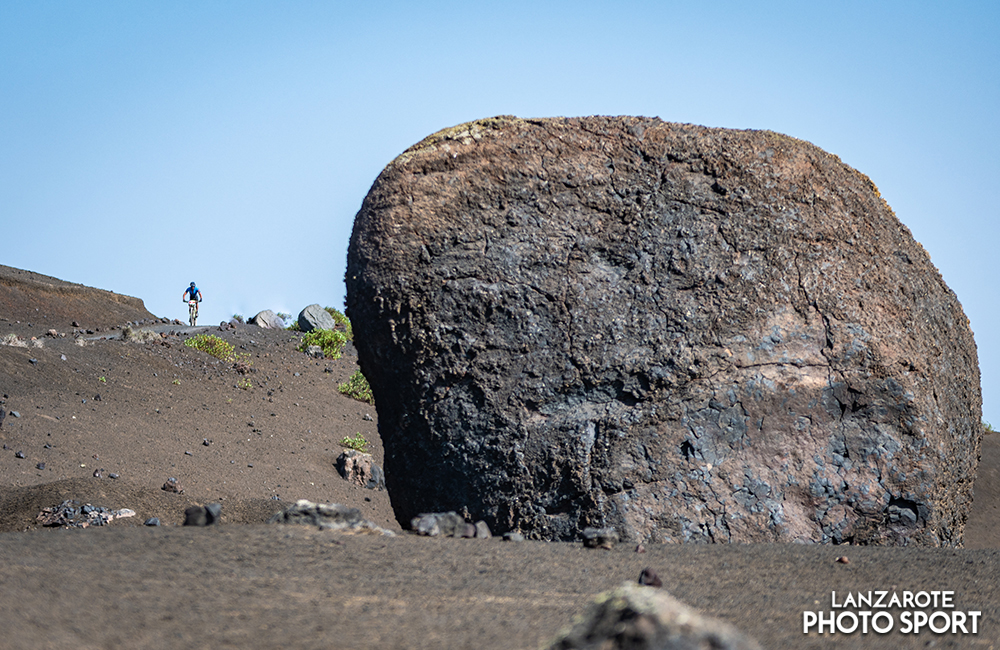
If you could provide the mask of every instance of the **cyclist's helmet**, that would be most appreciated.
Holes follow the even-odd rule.
[[[196,283],[195,282],[191,282],[190,285],[192,288],[196,287]]]

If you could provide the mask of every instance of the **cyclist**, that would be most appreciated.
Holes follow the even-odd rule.
[[[195,326],[198,314],[198,303],[202,301],[202,295],[195,282],[191,282],[189,287],[185,291],[182,297],[182,301],[189,303],[189,320],[191,327]]]

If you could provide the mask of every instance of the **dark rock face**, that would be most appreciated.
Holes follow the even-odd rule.
[[[977,465],[981,430],[981,400],[976,349],[966,316],[926,254],[864,176],[811,144],[771,132],[733,131],[665,123],[654,118],[494,119],[441,131],[404,152],[380,174],[357,216],[348,256],[348,311],[354,325],[360,365],[374,390],[385,451],[386,482],[400,522],[424,512],[455,510],[468,519],[485,519],[495,531],[519,530],[534,538],[575,539],[584,527],[614,527],[624,541],[691,542],[801,541],[831,543],[959,545]]]

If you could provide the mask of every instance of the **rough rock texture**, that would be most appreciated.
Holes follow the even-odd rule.
[[[375,391],[389,493],[400,522],[423,512],[454,510],[500,531],[519,530],[534,538],[573,539],[587,526],[615,528],[624,541],[691,542],[795,541],[870,544],[960,545],[979,453],[981,405],[976,349],[966,316],[924,251],[891,211],[869,179],[811,144],[771,132],[710,129],[648,118],[493,119],[441,131],[404,152],[381,173],[358,213],[348,255],[347,290],[361,368]]]
[[[598,595],[585,612],[575,619],[573,624],[548,646],[549,650],[589,649],[596,650],[628,649],[633,650],[760,650],[760,645],[725,622],[705,616],[659,589],[626,583],[617,589]]]
[[[271,310],[263,310],[250,319],[249,323],[267,329],[284,329],[285,325],[283,319]]]
[[[384,471],[375,463],[372,455],[354,450],[346,450],[337,457],[336,464],[338,473],[346,480],[356,485],[370,489],[385,490]]]
[[[308,332],[314,329],[319,329],[332,330],[336,328],[336,323],[331,315],[322,307],[318,304],[312,304],[303,309],[298,316],[297,321],[301,331]]]

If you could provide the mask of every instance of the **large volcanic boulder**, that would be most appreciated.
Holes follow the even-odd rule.
[[[373,387],[384,448],[386,481],[400,522],[423,512],[456,511],[500,531],[517,529],[535,538],[572,539],[586,526],[614,526],[625,539],[667,542],[777,541],[960,545],[979,454],[981,403],[976,348],[966,316],[924,251],[890,210],[868,178],[811,144],[771,132],[712,129],[640,118],[520,119],[503,117],[466,124],[434,134],[393,160],[378,178],[357,215],[348,257],[348,306],[362,370]]]

